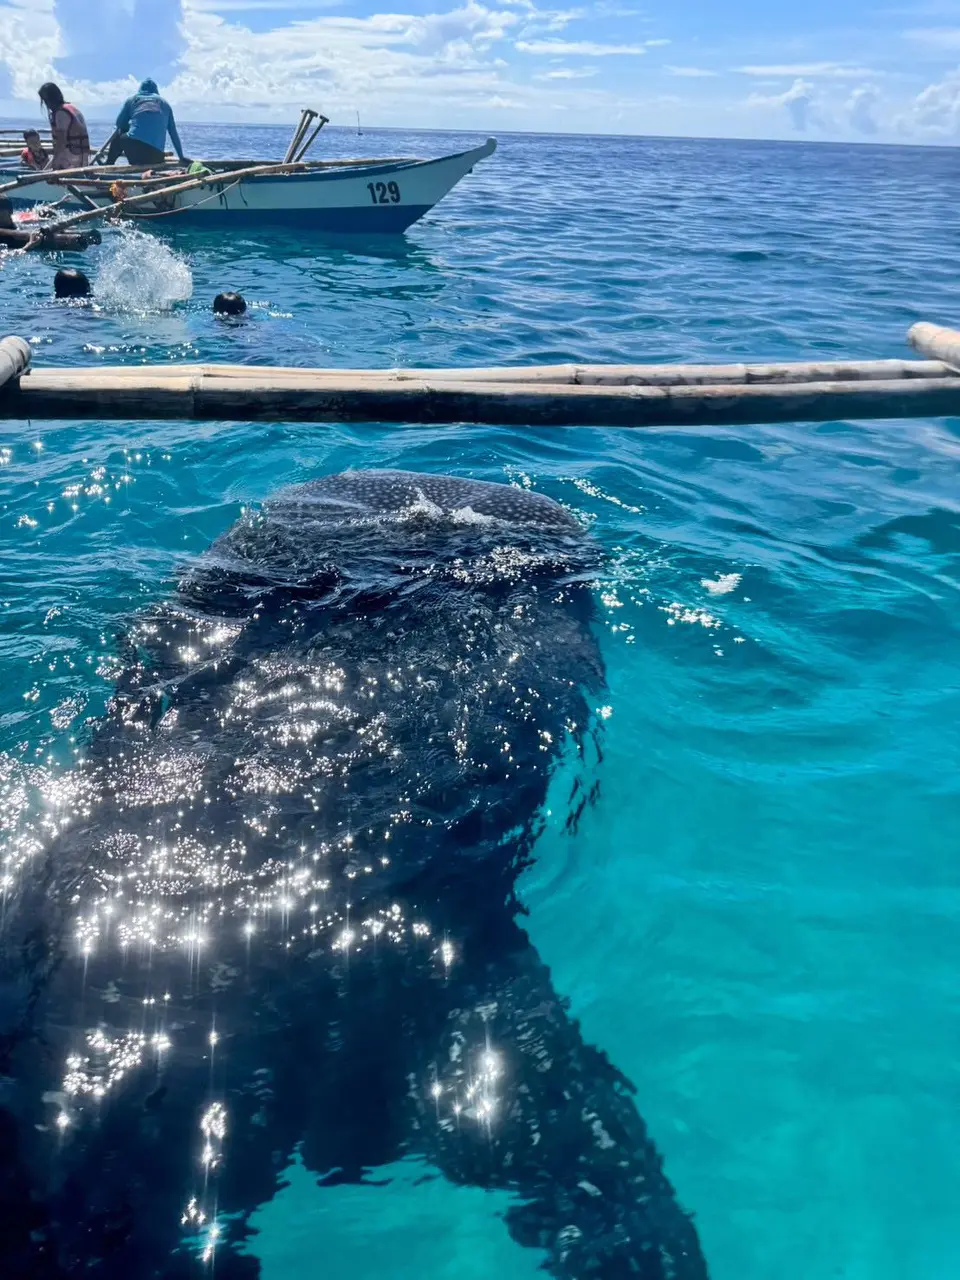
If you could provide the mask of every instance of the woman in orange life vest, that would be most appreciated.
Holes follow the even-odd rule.
[[[50,167],[54,169],[66,169],[86,166],[90,160],[90,146],[86,123],[82,114],[73,104],[65,102],[62,91],[57,84],[49,82],[39,87],[39,97],[48,111],[53,143],[53,158]]]

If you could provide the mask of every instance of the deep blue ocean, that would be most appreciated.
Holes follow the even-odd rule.
[[[0,752],[63,769],[109,693],[119,621],[166,592],[176,567],[279,486],[350,466],[402,467],[529,485],[588,517],[610,560],[598,598],[609,687],[600,796],[572,836],[556,811],[522,884],[531,935],[585,1031],[629,1077],[682,1202],[693,1211],[715,1280],[925,1280],[960,1275],[960,984],[960,421],[891,421],[665,431],[80,422],[0,425]],[[377,367],[577,361],[707,361],[902,356],[912,322],[960,323],[958,150],[612,138],[505,136],[498,151],[404,238],[384,243],[315,242],[300,234],[110,233],[82,262],[96,283],[93,308],[54,303],[50,257],[0,257],[1,330],[31,339],[37,366],[197,360]],[[324,1279],[534,1277],[540,1257],[513,1245],[498,1220],[502,1197],[419,1180],[420,1166],[398,1166],[390,1186],[317,1189],[301,1170],[254,1221],[266,1280],[324,1274]],[[474,144],[473,136],[327,129],[316,154],[441,154]],[[288,130],[184,126],[189,155],[278,157]],[[251,309],[241,324],[215,322],[209,303],[222,288],[242,291]]]

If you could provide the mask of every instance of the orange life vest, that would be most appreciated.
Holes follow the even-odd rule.
[[[70,118],[66,139],[66,150],[72,154],[85,157],[90,150],[89,136],[83,114],[72,104],[65,102],[61,107],[49,112],[50,123],[53,128],[57,111],[61,110],[67,112]]]

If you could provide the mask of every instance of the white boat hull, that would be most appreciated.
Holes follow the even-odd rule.
[[[171,198],[172,209],[130,211],[129,219],[177,226],[188,223],[197,227],[250,228],[278,225],[331,233],[394,234],[402,232],[436,205],[476,163],[495,152],[497,142],[490,138],[480,148],[428,161],[372,162],[368,165],[329,166],[281,176],[267,175],[204,186]],[[62,201],[65,190],[53,183],[39,183],[9,192],[11,203],[19,209]],[[59,212],[74,212],[83,207],[71,197],[59,205]],[[90,193],[98,204],[110,204],[110,197]],[[136,184],[130,179],[131,195]]]

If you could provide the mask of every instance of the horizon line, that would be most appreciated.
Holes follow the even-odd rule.
[[[853,147],[899,149],[957,150],[960,142],[910,141],[897,142],[866,138],[850,139],[800,137],[762,137],[731,134],[725,135],[630,133],[578,131],[504,129],[498,134],[491,130],[473,127],[451,128],[365,124],[362,132],[413,133],[428,133],[442,135],[475,135],[479,136],[612,139],[664,142],[732,142],[785,145]],[[180,116],[181,123],[205,128],[242,127],[260,129],[280,129],[288,127],[286,122],[222,120],[203,120]],[[0,115],[0,126],[7,124],[35,126],[36,122],[32,117],[25,115]],[[356,133],[355,125],[337,124],[330,121],[325,128],[332,130]],[[90,125],[113,128],[114,121],[89,116]],[[294,128],[297,120],[290,120],[289,127]]]

